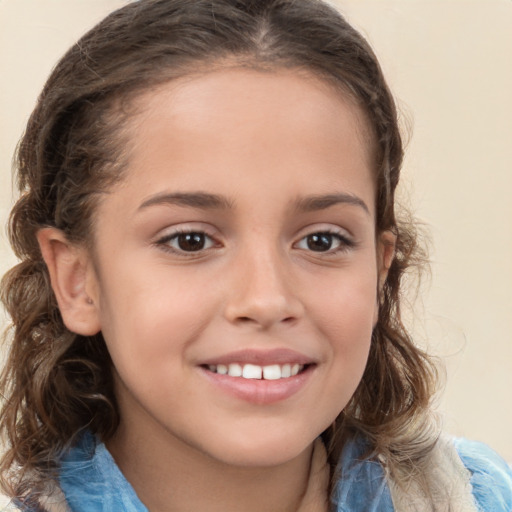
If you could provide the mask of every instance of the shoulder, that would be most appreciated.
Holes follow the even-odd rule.
[[[512,469],[500,456],[485,444],[464,439],[454,439],[454,445],[458,454],[464,465],[471,475],[470,480],[474,497],[481,510],[497,512],[510,512],[512,508]]]
[[[5,512],[18,510],[12,503],[10,498],[9,497],[4,495],[5,494],[0,494],[0,511]]]
[[[397,510],[425,510],[435,504],[436,510],[448,510],[490,512],[512,512],[512,470],[502,458],[484,444],[441,436],[430,456],[430,460],[425,475],[433,495],[425,503],[426,496],[410,481],[406,490],[395,482],[378,461],[365,458],[365,444],[359,441],[351,441],[344,447],[338,469],[339,477],[334,489],[333,504],[338,512],[391,512]]]
[[[38,500],[37,511],[31,505],[30,510],[25,506],[17,502],[16,500],[4,495],[0,495],[0,512],[71,512],[61,491],[57,487],[52,491],[50,496],[42,497]]]

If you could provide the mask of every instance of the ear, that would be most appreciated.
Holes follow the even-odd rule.
[[[377,243],[378,259],[378,270],[379,292],[382,290],[388,275],[389,270],[393,262],[395,256],[396,242],[397,237],[392,231],[386,230],[379,235]]]
[[[378,235],[377,244],[377,261],[378,279],[377,298],[374,316],[374,328],[378,320],[379,306],[379,298],[382,291],[395,256],[396,242],[396,234],[389,230],[386,230]]]
[[[56,297],[61,315],[65,325],[69,330],[80,335],[89,336],[97,334],[100,330],[100,324],[98,304],[97,281],[88,251],[69,242],[63,232],[55,228],[43,228],[38,231],[37,236],[40,249],[50,275],[51,285]]]

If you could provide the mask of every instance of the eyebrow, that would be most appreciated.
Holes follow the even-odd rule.
[[[192,192],[182,193],[178,192],[176,193],[164,193],[153,196],[146,200],[140,205],[139,210],[142,210],[151,206],[158,205],[175,205],[209,210],[216,209],[221,210],[232,209],[235,203],[224,196],[202,192]],[[340,193],[336,194],[316,195],[298,199],[295,204],[295,208],[300,212],[310,212],[322,210],[338,204],[347,204],[357,206],[363,209],[366,213],[370,214],[369,208],[363,200],[357,196],[346,193]]]
[[[370,211],[366,203],[360,197],[346,193],[337,193],[339,194],[316,195],[299,199],[296,204],[297,210],[301,212],[309,212],[321,210],[340,204],[347,204],[361,207],[366,213],[370,214]]]
[[[164,204],[183,206],[209,210],[212,209],[231,209],[234,204],[225,197],[213,194],[200,192],[184,193],[177,193],[164,193],[153,196],[146,200],[140,205],[139,210],[141,210],[154,205],[166,205]]]

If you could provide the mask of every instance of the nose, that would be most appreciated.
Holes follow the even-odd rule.
[[[233,262],[231,288],[225,310],[225,316],[229,322],[237,324],[251,324],[260,329],[267,329],[276,325],[296,322],[303,315],[304,307],[296,291],[297,284],[294,280],[285,258],[275,253],[259,251],[251,255],[240,255],[237,262]]]

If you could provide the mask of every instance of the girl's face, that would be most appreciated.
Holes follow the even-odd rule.
[[[377,319],[377,291],[379,279],[385,274],[386,236],[375,234],[375,193],[369,144],[360,110],[333,88],[311,76],[290,71],[272,72],[232,69],[174,81],[148,93],[138,101],[142,111],[130,125],[129,164],[125,180],[102,198],[95,215],[94,252],[84,282],[115,367],[116,391],[121,414],[121,428],[133,439],[189,450],[229,464],[253,466],[277,465],[300,455],[343,409],[359,384],[367,359],[373,327]]]

